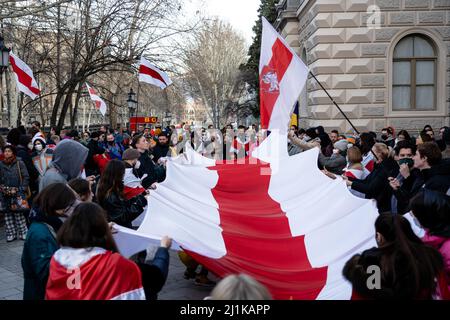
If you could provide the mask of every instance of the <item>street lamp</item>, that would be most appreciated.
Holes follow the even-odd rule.
[[[4,45],[4,40],[2,36],[0,36],[0,73],[1,75],[3,71],[6,70],[9,64],[9,54],[11,50],[10,48],[6,48]]]
[[[134,89],[130,88],[130,92],[128,93],[128,97],[127,102],[129,110],[129,130],[131,134],[131,117],[134,112],[137,108],[137,104],[136,95],[133,90]],[[136,131],[137,129],[137,119],[136,120]],[[135,116],[137,117],[137,115]]]

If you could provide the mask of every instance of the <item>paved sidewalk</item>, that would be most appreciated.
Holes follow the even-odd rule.
[[[24,241],[17,240],[10,243],[6,243],[4,227],[0,227],[0,300],[22,300],[23,294],[23,281],[21,264],[20,260]],[[198,300],[208,296],[212,288],[208,288],[196,286],[192,280],[184,280],[183,275],[185,269],[183,265],[180,261],[176,252],[170,252],[171,257],[169,271],[169,275],[166,283],[159,295],[159,300]],[[211,279],[218,281],[212,275]]]

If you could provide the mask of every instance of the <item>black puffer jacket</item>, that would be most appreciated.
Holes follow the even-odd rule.
[[[440,192],[445,194],[450,187],[450,159],[443,159],[440,163],[428,169],[416,172],[413,171],[410,176],[406,179],[402,185],[394,194],[398,202],[403,204],[404,208],[401,213],[405,213],[409,211],[409,205],[408,207],[409,200],[423,188]]]
[[[366,199],[375,199],[377,203],[379,213],[391,211],[391,205],[392,189],[389,184],[388,177],[397,177],[399,171],[399,167],[396,161],[390,158],[389,158],[374,166],[374,170],[363,180],[354,180],[351,189],[361,192],[365,194]]]
[[[136,219],[139,215],[143,213],[144,208],[147,204],[147,200],[143,194],[137,196],[129,200],[126,200],[119,195],[115,193],[110,193],[100,204],[107,213],[108,221],[116,223],[124,227],[132,228],[132,221]]]

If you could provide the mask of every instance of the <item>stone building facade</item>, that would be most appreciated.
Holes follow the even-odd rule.
[[[383,127],[392,126],[397,129],[408,129],[414,134],[426,124],[438,129],[442,126],[449,125],[450,101],[450,0],[282,0],[277,4],[278,16],[275,26],[304,61],[359,130],[373,130],[379,132]],[[300,106],[300,125],[305,126],[321,125],[328,129],[338,129],[342,132],[352,132],[352,128],[343,117],[314,79],[310,77],[306,89],[299,98]]]

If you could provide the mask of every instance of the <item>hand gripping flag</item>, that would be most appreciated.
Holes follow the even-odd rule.
[[[308,74],[308,68],[275,30],[269,22],[263,17],[262,20],[263,28],[259,69],[260,89],[260,103],[261,125],[263,129],[286,131],[290,120],[291,113],[306,82]]]
[[[168,86],[172,84],[172,82],[166,73],[160,70],[143,57],[141,57],[139,72],[139,81],[147,83],[158,87],[164,90]]]
[[[88,90],[90,96],[93,102],[95,103],[96,109],[100,110],[100,111],[104,117],[105,116],[107,108],[106,104],[100,97],[97,93],[95,89],[91,87],[86,83],[86,86]]]
[[[274,132],[253,152],[251,160],[244,164],[220,164],[204,157],[189,149],[184,155],[167,162],[167,178],[150,195],[147,213],[137,233],[154,237],[170,236],[200,263],[216,274],[222,277],[230,274],[243,273],[249,274],[265,285],[276,299],[351,299],[352,287],[342,276],[342,269],[346,261],[354,254],[375,246],[374,222],[378,214],[374,201],[355,197],[348,190],[342,179],[331,180],[317,168],[318,148],[289,157],[286,150],[287,138]]]
[[[33,75],[33,73],[30,67],[12,52],[10,52],[10,58],[9,56],[11,66],[16,78],[16,81],[18,90],[29,96],[33,100],[40,94],[40,90],[36,81]]]

